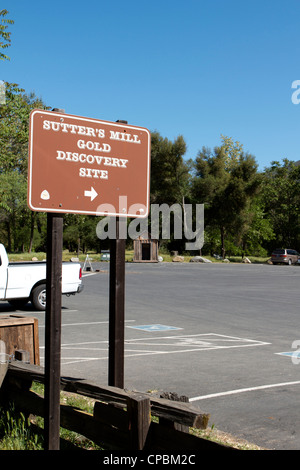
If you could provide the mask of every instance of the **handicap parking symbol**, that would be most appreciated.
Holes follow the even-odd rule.
[[[129,326],[129,328],[138,329],[140,330],[153,332],[158,331],[175,330],[179,330],[183,329],[181,328],[170,326],[159,324],[153,324],[151,325],[147,325],[133,326]]]

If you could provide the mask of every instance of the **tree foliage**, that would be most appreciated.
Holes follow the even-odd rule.
[[[173,142],[166,138],[164,138],[157,132],[152,132],[151,137],[151,203],[161,204],[165,203],[171,205],[177,202],[181,202],[183,197],[187,195],[189,190],[189,173],[190,167],[189,162],[184,161],[184,157],[186,150],[186,144],[183,137],[180,135]]]
[[[5,49],[9,47],[11,42],[11,34],[8,30],[9,25],[15,24],[14,23],[14,21],[10,19],[7,19],[6,16],[9,12],[3,8],[0,12],[0,60],[10,60],[9,56],[8,56],[1,51],[1,50]]]
[[[5,241],[9,249],[29,249],[32,247],[34,234],[34,227],[32,226],[39,216],[30,213],[26,203],[27,191],[28,136],[29,130],[29,115],[31,110],[35,108],[45,108],[41,100],[36,98],[34,94],[26,95],[23,90],[15,84],[5,83],[6,98],[5,101],[0,107],[0,219],[6,228],[6,235],[1,241]]]
[[[195,172],[192,185],[192,192],[194,201],[205,204],[205,225],[219,230],[221,245],[221,252],[224,259],[226,251],[225,241],[232,234],[239,234],[240,238],[237,242],[240,242],[247,226],[251,215],[250,210],[251,201],[259,191],[260,183],[257,173],[257,166],[254,156],[244,152],[242,146],[239,142],[235,142],[230,138],[222,136],[222,144],[212,151],[204,146],[199,153],[195,161]]]
[[[281,162],[275,161],[271,162],[271,166],[265,170],[264,175],[263,187],[262,191],[264,203],[265,211],[268,215],[268,219],[272,225],[278,247],[284,246],[289,247],[300,247],[300,220],[299,216],[300,206],[300,192],[299,188],[300,174],[300,166],[286,159]]]

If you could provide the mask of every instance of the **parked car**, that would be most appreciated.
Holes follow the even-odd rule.
[[[15,307],[19,308],[30,300],[36,310],[45,310],[46,304],[46,262],[20,262],[10,263],[8,257],[4,244],[0,244],[0,300],[6,300]],[[82,283],[81,268],[80,263],[64,262],[62,265],[62,294],[71,295],[81,292],[83,288]]]
[[[273,264],[280,264],[278,263],[286,264],[290,265],[299,263],[300,255],[296,250],[290,249],[277,249],[273,251],[271,256],[271,260]]]

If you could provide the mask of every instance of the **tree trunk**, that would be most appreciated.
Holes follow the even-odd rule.
[[[223,226],[220,227],[221,237],[221,250],[222,258],[225,259],[225,227]]]
[[[30,235],[29,247],[28,252],[31,253],[32,251],[33,240],[34,232],[34,213],[32,210],[31,214],[31,218]]]
[[[10,225],[10,221],[9,219],[6,223],[7,231],[7,251],[10,252],[11,252],[11,234]]]

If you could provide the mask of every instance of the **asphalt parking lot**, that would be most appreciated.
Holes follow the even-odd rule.
[[[209,425],[269,449],[300,449],[300,398],[300,366],[297,354],[300,349],[299,302],[300,266],[290,266],[173,263],[142,264],[126,263],[125,367],[125,388],[139,391],[170,392],[188,396],[191,402],[211,415]],[[109,263],[95,265],[101,271],[84,273],[84,291],[79,295],[63,298],[62,321],[62,374],[92,380],[106,385],[108,374],[108,297]],[[41,361],[44,355],[44,313],[33,312],[29,303],[21,315],[35,315],[39,320]],[[0,302],[0,315],[11,311],[5,303]]]

